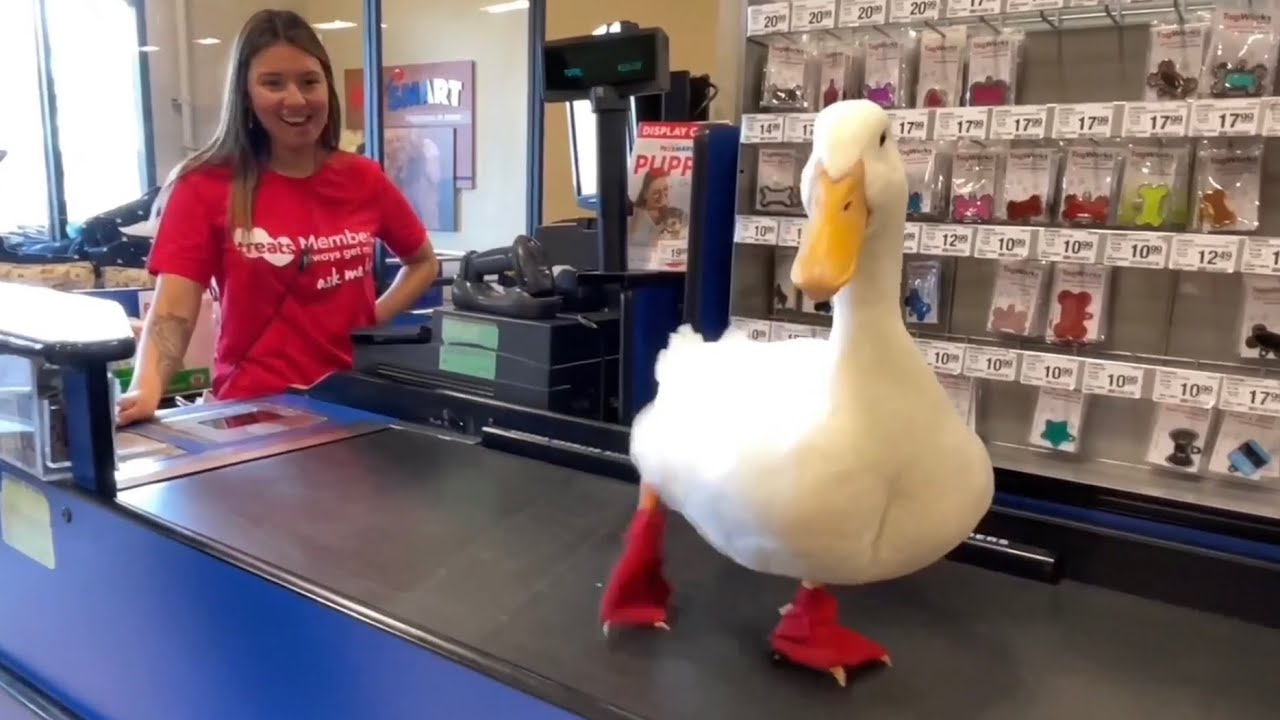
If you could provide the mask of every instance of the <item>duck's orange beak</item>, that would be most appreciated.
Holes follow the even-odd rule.
[[[832,179],[824,168],[819,168],[814,179],[810,216],[798,253],[791,270],[791,280],[813,302],[827,302],[856,275],[868,221],[868,211],[865,193],[865,167],[860,159],[848,174],[839,179]]]

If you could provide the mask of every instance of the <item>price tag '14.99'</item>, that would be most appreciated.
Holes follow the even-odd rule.
[[[741,143],[760,143],[781,142],[783,138],[783,116],[774,114],[747,114],[742,117],[742,126]]]

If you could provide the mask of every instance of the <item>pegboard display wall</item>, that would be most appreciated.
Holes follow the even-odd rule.
[[[1202,3],[1009,0],[922,1],[812,0],[745,5],[740,174],[732,304],[735,325],[762,342],[826,334],[830,309],[810,302],[789,283],[789,267],[806,227],[798,187],[817,110],[841,98],[866,97],[889,109],[908,175],[910,197],[904,242],[903,317],[954,402],[987,442],[997,467],[1098,485],[1280,520],[1280,219],[1280,98],[1274,97],[1280,30],[1274,2]]]

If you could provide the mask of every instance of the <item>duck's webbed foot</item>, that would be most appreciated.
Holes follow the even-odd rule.
[[[668,630],[668,602],[672,591],[662,572],[663,546],[666,524],[666,511],[652,491],[642,486],[640,504],[627,532],[623,552],[608,581],[602,598],[600,616],[604,632],[607,636],[612,627],[650,627]]]
[[[871,664],[891,665],[887,651],[877,643],[839,625],[837,601],[831,593],[819,585],[804,582],[793,602],[781,609],[782,617],[771,636],[771,644],[776,658],[832,675],[843,688],[847,683],[847,671]]]

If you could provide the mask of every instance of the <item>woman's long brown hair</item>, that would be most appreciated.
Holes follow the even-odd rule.
[[[260,177],[260,165],[269,158],[270,139],[256,118],[249,99],[249,69],[251,61],[259,53],[279,43],[287,43],[315,57],[321,65],[328,87],[328,116],[319,141],[321,147],[330,150],[338,149],[341,128],[340,105],[330,58],[310,23],[294,11],[262,10],[250,17],[239,32],[232,50],[232,63],[229,71],[219,124],[213,138],[203,147],[183,162],[171,173],[157,205],[159,211],[173,184],[188,172],[209,166],[224,165],[231,169],[232,180],[228,213],[228,232],[233,235],[236,229],[249,229],[252,225],[254,196]]]

